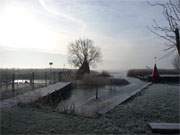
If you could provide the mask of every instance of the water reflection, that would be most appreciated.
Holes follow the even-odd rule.
[[[118,96],[119,98],[122,97],[126,96],[130,94],[140,87],[146,83],[138,79],[130,78],[126,77],[126,78],[130,83],[130,84],[122,86],[112,85],[114,86],[109,86],[109,85],[102,87],[98,88],[98,94],[99,100],[103,101],[111,99]],[[61,111],[65,108],[67,108],[70,106],[74,106],[75,109],[82,106],[84,104],[85,104],[92,99],[95,99],[96,95],[96,89],[94,88],[84,88],[80,87],[82,88],[76,88],[72,89],[70,94],[69,97],[59,103],[57,107],[58,110]],[[116,102],[116,100],[113,101]]]
[[[48,83],[51,81],[49,80],[36,79],[35,81],[34,79],[34,83],[38,84],[42,84],[47,82]],[[17,83],[30,83],[30,80],[26,79],[18,79],[13,82]]]
[[[58,106],[59,107],[69,106],[74,105],[77,107],[83,104],[87,101],[91,99],[91,98],[95,98],[96,94],[96,89],[94,88],[75,88],[69,91],[64,95],[65,97],[62,103],[61,101]],[[98,97],[103,98],[101,97],[106,98],[108,96],[112,96],[117,94],[115,93],[117,93],[120,86],[105,86],[103,87],[99,87],[98,90]]]
[[[69,99],[71,97],[72,93],[72,89],[68,88],[65,88],[61,93],[61,99],[64,100]]]

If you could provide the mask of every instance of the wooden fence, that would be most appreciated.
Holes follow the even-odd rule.
[[[40,86],[47,86],[47,85],[56,83],[62,81],[68,81],[72,79],[72,72],[68,70],[67,71],[55,72],[54,71],[41,73],[34,72],[26,74],[17,73],[13,72],[14,73],[10,73],[4,72],[6,73],[0,73],[0,89],[6,90],[10,90],[10,88],[13,92],[20,87],[17,87],[21,84],[24,84],[24,88],[26,86],[31,87],[31,89],[34,89]]]

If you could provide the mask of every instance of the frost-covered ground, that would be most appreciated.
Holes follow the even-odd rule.
[[[0,88],[0,100],[2,100],[14,97],[18,95],[20,95],[27,92],[34,90],[38,88],[44,87],[47,85],[44,83],[35,83],[34,85],[34,89],[31,88],[33,87],[29,84],[25,83],[21,83],[17,84],[16,82],[15,86],[15,90],[13,91],[12,92],[12,87],[10,86],[7,88],[4,86]]]
[[[90,133],[90,134],[94,133],[101,134],[105,133],[128,134],[146,134],[151,132],[146,124],[149,122],[180,122],[179,118],[180,108],[180,94],[179,85],[175,84],[154,84],[147,89],[140,95],[123,104],[119,105],[108,113],[96,119],[92,118],[87,118],[79,116],[69,115],[63,114],[49,110],[27,106],[21,107],[17,107],[7,111],[1,111],[1,134],[17,134],[26,133],[33,134],[35,133],[40,134],[70,133],[77,134]]]

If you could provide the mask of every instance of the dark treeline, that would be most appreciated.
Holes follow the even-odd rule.
[[[152,69],[130,69],[129,71],[128,69],[127,76],[131,77],[144,76],[151,75],[152,73]],[[166,75],[171,74],[169,75],[175,74],[173,75],[180,74],[180,71],[173,69],[158,69],[160,75]]]

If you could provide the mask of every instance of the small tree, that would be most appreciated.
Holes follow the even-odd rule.
[[[77,73],[79,74],[77,75],[82,75],[86,73],[90,73],[90,66],[94,65],[101,60],[101,55],[100,48],[97,47],[93,45],[93,41],[89,39],[78,39],[80,40],[75,40],[72,44],[71,42],[68,48],[68,57],[69,63],[73,65],[74,66],[79,68]]]

